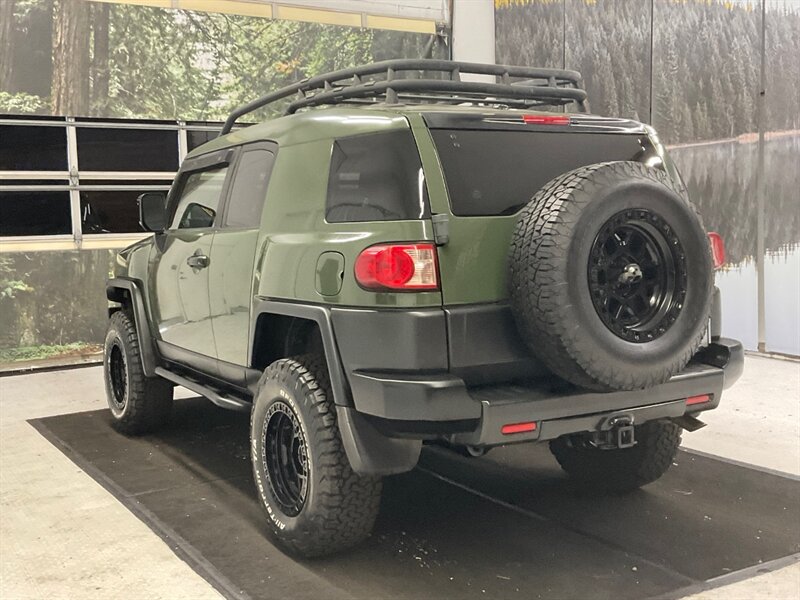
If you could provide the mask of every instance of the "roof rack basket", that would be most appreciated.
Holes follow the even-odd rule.
[[[452,104],[473,103],[521,108],[533,108],[541,106],[561,106],[575,102],[580,112],[588,112],[587,94],[582,88],[582,78],[578,71],[483,64],[431,59],[396,59],[337,71],[309,78],[266,95],[234,110],[226,120],[220,135],[229,133],[239,118],[272,103],[295,96],[283,114],[291,114],[302,108],[345,103],[447,103]],[[496,83],[461,81],[461,74],[493,75],[498,79]]]

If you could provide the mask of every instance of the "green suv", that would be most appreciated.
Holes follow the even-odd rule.
[[[252,102],[231,114],[220,137],[189,153],[167,197],[146,193],[139,198],[141,225],[155,234],[121,251],[106,294],[113,303],[105,346],[105,382],[115,427],[129,435],[149,432],[168,421],[175,385],[181,385],[225,408],[250,412],[253,474],[270,533],[284,548],[304,556],[328,554],[354,545],[369,535],[378,511],[382,476],[413,470],[424,442],[442,444],[473,457],[501,444],[547,441],[560,465],[581,485],[620,493],[659,479],[671,464],[683,430],[702,427],[697,414],[718,406],[723,389],[735,382],[744,367],[741,343],[720,337],[720,302],[713,269],[724,260],[720,237],[706,233],[672,162],[651,127],[630,120],[592,116],[577,72],[427,60],[396,60],[310,78]],[[285,103],[285,116],[234,130],[235,120],[274,101]],[[490,75],[493,81],[462,81],[464,74]]]

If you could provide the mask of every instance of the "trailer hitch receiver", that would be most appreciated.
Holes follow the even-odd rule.
[[[630,414],[618,414],[605,419],[600,426],[599,431],[595,432],[594,437],[593,444],[600,449],[619,449],[630,448],[636,445],[634,423],[634,417]]]

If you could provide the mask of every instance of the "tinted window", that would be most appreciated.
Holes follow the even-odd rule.
[[[409,129],[391,132],[365,135],[340,139],[334,143],[329,178],[326,215],[327,222],[343,222],[417,219],[430,216],[420,158],[412,135]]]
[[[68,191],[56,192],[0,192],[0,236],[54,235],[71,233],[70,200]]]
[[[0,170],[32,170],[67,171],[67,152],[66,127],[0,125]]]
[[[81,171],[156,171],[169,172],[176,171],[178,167],[178,134],[176,130],[82,128],[78,127],[77,132],[78,161]]]
[[[184,175],[180,184],[178,199],[171,228],[175,229],[212,227],[214,223],[219,206],[223,186],[228,168],[225,167],[193,172]]]
[[[266,196],[268,182],[274,159],[274,154],[266,149],[256,148],[246,151],[241,155],[231,188],[228,207],[225,219],[225,226],[255,228],[259,226],[264,203]]]
[[[543,185],[558,175],[579,167],[600,162],[619,160],[645,160],[654,153],[648,139],[641,135],[588,133],[532,132],[486,130],[455,130],[440,129],[431,131],[443,167],[453,213],[460,216],[494,215],[513,214],[525,205]]]

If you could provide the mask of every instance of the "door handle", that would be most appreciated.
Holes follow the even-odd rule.
[[[186,261],[187,265],[194,269],[203,269],[209,266],[210,260],[208,256],[201,254],[199,250],[192,255],[188,257]]]

